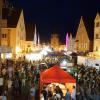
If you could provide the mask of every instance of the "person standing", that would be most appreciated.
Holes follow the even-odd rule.
[[[35,100],[35,87],[32,83],[32,86],[30,90],[30,100]]]
[[[42,91],[40,95],[40,100],[44,100],[44,97]]]
[[[7,82],[8,88],[8,99],[12,98],[11,97],[12,87],[12,80],[10,79],[9,78]],[[4,96],[4,98],[5,98],[5,97]]]
[[[8,68],[8,75],[9,79],[12,79],[13,75],[13,68],[14,67],[10,66]]]
[[[65,96],[65,100],[71,100],[71,92],[70,94],[69,90],[68,88]]]
[[[47,100],[47,95],[46,86],[44,86],[42,91],[40,92],[43,94],[44,98],[44,100]]]
[[[14,80],[14,87],[16,96],[17,95],[19,94],[19,82],[17,78]]]
[[[50,87],[48,87],[48,91],[47,96],[48,94],[48,100],[51,100],[53,95],[52,90],[52,88]]]
[[[73,87],[73,91],[71,95],[72,100],[76,100],[76,90],[74,85]]]
[[[3,100],[7,100],[6,94],[4,93],[3,92],[2,99]]]
[[[57,95],[58,93],[61,97],[62,98],[63,97],[63,93],[60,87],[58,86],[56,86],[55,91]]]

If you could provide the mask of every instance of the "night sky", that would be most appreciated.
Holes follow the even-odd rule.
[[[67,32],[72,33],[74,35],[75,35],[78,25],[80,18],[80,16],[89,17],[91,17],[93,20],[95,17],[97,12],[100,12],[100,0],[9,0],[13,5],[16,8],[21,8],[23,9],[25,14],[25,18],[28,23],[32,22],[37,25],[37,28],[40,34],[42,40],[47,40],[51,38],[49,38],[52,32],[53,33],[58,33],[60,37],[60,39],[64,41],[64,37],[65,37]]]

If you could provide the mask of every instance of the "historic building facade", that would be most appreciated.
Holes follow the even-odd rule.
[[[95,54],[95,55],[99,55],[100,57],[100,16],[98,12],[94,21],[94,45],[93,50]]]
[[[69,38],[69,42],[68,51],[74,52],[75,50],[75,38],[72,37],[72,34],[70,34]]]
[[[15,40],[16,46],[16,54],[17,52],[18,47],[21,51],[21,53],[25,52],[25,47],[26,35],[25,24],[23,11],[22,9],[17,25],[16,30],[16,37],[15,35],[16,39],[16,42]]]
[[[52,34],[51,37],[51,42],[50,40],[51,43],[50,44],[53,49],[53,50],[58,51],[66,50],[66,45],[61,43],[60,42],[58,34]]]
[[[15,58],[16,54],[23,54],[21,53],[25,52],[25,48],[26,34],[25,26],[24,17],[23,10],[17,10],[13,8],[2,8],[2,19],[1,23],[2,21],[1,34],[1,42],[0,40],[1,44],[0,49],[2,54],[7,53],[12,53],[12,57],[14,55]]]
[[[56,51],[60,50],[59,49],[59,38],[57,34],[52,34],[51,39],[51,47]]]
[[[88,35],[86,28],[83,21],[83,18],[81,17],[80,21],[76,35],[75,44],[76,45],[75,48],[77,52],[85,52],[90,51],[90,47],[91,49],[90,45],[91,43],[89,42],[91,42]]]

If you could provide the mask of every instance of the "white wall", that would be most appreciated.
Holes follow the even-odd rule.
[[[78,56],[77,61],[78,66],[79,65],[83,65],[82,64],[89,67],[94,67],[99,70],[100,66],[100,58],[92,58],[88,57]]]
[[[85,65],[85,59],[87,58],[80,56],[78,56],[77,59],[77,64],[79,65],[83,65],[81,64]]]

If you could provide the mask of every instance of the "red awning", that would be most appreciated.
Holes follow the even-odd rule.
[[[76,79],[70,75],[70,74],[66,72],[62,69],[61,70],[60,66],[56,65],[44,71],[40,74],[40,82],[41,84],[48,83],[76,83]]]

